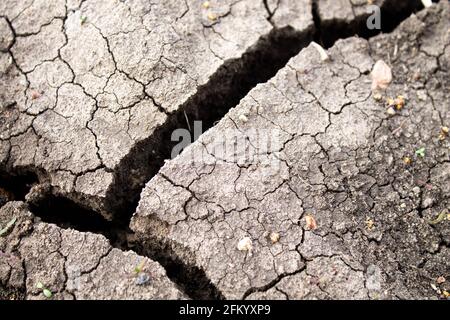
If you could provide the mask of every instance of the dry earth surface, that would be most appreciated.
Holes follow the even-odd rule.
[[[369,1],[381,7],[381,31],[366,28],[369,4],[367,0],[297,0],[145,1],[8,0],[0,2],[0,299],[429,299],[448,298],[450,287],[450,141],[447,130],[450,123],[450,2],[441,1],[424,10],[420,1]],[[174,143],[170,138],[174,129],[194,129],[194,121],[202,121],[205,132],[176,158],[169,160]],[[381,60],[393,71],[389,86],[374,90],[372,76]]]

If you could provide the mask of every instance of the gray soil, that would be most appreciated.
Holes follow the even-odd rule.
[[[381,30],[367,30],[368,0],[260,0],[180,1],[4,0],[0,2],[0,299],[448,299],[450,287],[450,138],[446,130],[450,125],[450,4],[445,0],[423,9],[420,1],[371,0],[381,8]],[[169,161],[172,148],[171,135],[176,128],[192,129],[195,121],[203,121],[204,133],[177,157]],[[388,87],[373,91],[371,72],[380,59],[393,71]],[[261,134],[272,138],[261,144]]]

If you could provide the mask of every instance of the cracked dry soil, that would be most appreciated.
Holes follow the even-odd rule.
[[[450,277],[450,168],[448,127],[450,123],[450,2],[440,1],[425,9],[419,1],[374,0],[381,9],[381,30],[367,30],[368,0],[244,0],[198,1],[38,0],[0,1],[0,263],[0,299],[48,299],[36,284],[41,283],[54,299],[447,299]],[[208,130],[174,159],[168,160],[174,144],[170,136],[176,128],[190,129],[200,119]],[[371,71],[380,59],[392,69],[392,81],[386,89],[373,93]],[[270,143],[260,143],[261,132],[270,133]],[[315,43],[326,48],[325,59]]]

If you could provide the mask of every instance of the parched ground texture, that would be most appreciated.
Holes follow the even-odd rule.
[[[177,299],[200,298],[243,299],[424,299],[448,298],[450,275],[450,178],[450,139],[445,129],[450,125],[450,3],[445,0],[417,12],[398,25],[402,20],[420,8],[420,1],[370,1],[382,8],[383,33],[377,36],[366,30],[368,0],[181,1],[6,1],[0,2],[0,206],[0,298],[46,299],[39,282],[57,299]],[[78,232],[71,220],[57,226],[39,215],[60,219],[64,207],[52,208],[51,201],[69,202],[74,215],[82,211],[105,221],[103,234],[120,233],[121,244],[96,233],[89,221]],[[191,129],[193,120],[203,120],[209,130],[170,162],[170,135],[175,128]],[[392,68],[392,81],[386,89],[373,92],[371,72],[380,59]],[[313,40],[330,49],[325,52]]]

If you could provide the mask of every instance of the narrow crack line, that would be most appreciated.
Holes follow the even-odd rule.
[[[269,283],[261,287],[259,287],[251,288],[245,292],[243,296],[243,300],[244,300],[250,295],[257,292],[263,292],[267,291],[272,288],[276,288],[276,285],[281,282],[284,278],[298,274],[306,270],[306,262],[302,267],[295,271],[290,273],[284,273],[280,275]]]

